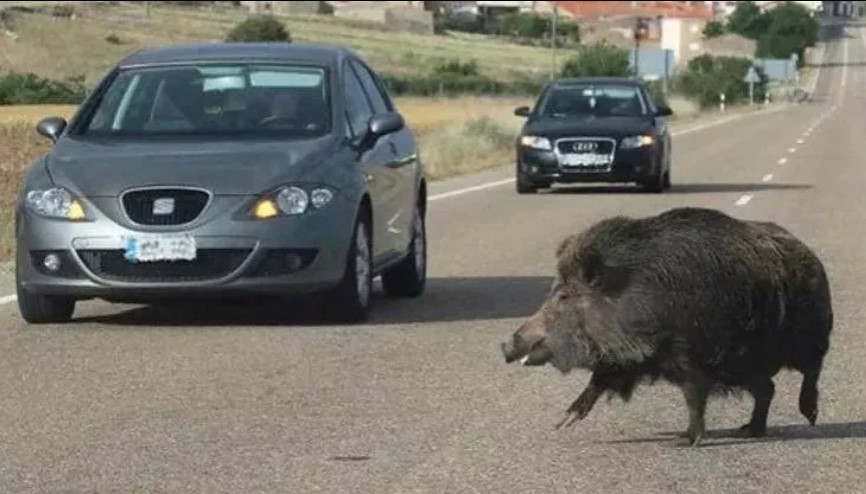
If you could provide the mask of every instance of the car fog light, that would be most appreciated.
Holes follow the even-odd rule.
[[[286,268],[293,271],[300,269],[303,263],[301,257],[295,254],[289,254],[285,256],[284,261]]]
[[[530,174],[531,173],[537,173],[539,169],[538,170],[538,166],[533,165],[529,167]]]
[[[61,261],[58,255],[53,253],[45,256],[43,260],[43,265],[48,271],[52,272],[56,272],[60,269],[61,265]]]

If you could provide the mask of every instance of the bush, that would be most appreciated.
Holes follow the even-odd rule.
[[[722,36],[725,32],[725,27],[721,22],[717,21],[709,21],[706,25],[703,31],[704,37],[708,39],[717,37]]]
[[[319,1],[318,6],[317,13],[323,15],[333,15],[335,10],[333,6],[332,6],[330,2],[323,1]]]
[[[507,15],[503,17],[499,25],[499,34],[508,35],[522,38],[539,39],[544,37],[551,32],[551,19],[535,14],[518,13]]]
[[[751,59],[738,57],[702,55],[691,60],[688,65],[680,80],[681,89],[684,94],[696,100],[703,109],[719,104],[719,97],[721,93],[725,94],[727,104],[735,104],[748,100],[748,84],[743,80],[752,63]],[[755,67],[761,81],[756,83],[754,95],[756,100],[762,100],[767,87],[767,76],[760,67]]]
[[[519,94],[524,95],[537,93],[543,87],[543,82],[530,80],[506,83],[493,79],[481,73],[477,61],[473,59],[467,62],[462,62],[458,59],[452,59],[439,64],[433,67],[427,76],[404,76],[384,74],[382,78],[391,93],[398,95],[415,95],[420,96],[443,95],[472,94]]]
[[[83,83],[84,77],[80,76],[61,81],[55,81],[43,78],[31,73],[24,74],[14,73],[9,73],[0,77],[0,104],[5,105],[40,104],[80,104],[86,95],[86,89]]]
[[[229,32],[226,38],[226,42],[291,42],[291,35],[286,29],[282,22],[272,15],[255,15],[248,18],[237,25]]]
[[[579,48],[578,54],[565,61],[561,74],[564,77],[582,77],[601,76],[626,77],[631,75],[629,51],[609,44],[602,40],[591,45]]]
[[[767,29],[770,23],[770,19],[768,14],[761,12],[760,7],[755,3],[751,1],[740,1],[728,20],[728,31],[735,33],[750,39],[757,40]]]

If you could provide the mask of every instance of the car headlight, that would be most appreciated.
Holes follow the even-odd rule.
[[[52,218],[77,221],[86,219],[87,215],[82,202],[66,189],[61,187],[54,187],[44,190],[38,189],[29,191],[25,197],[26,206],[33,212],[41,216]]]
[[[291,216],[301,215],[311,209],[321,209],[327,206],[334,196],[333,192],[325,187],[314,187],[309,192],[300,186],[292,185],[281,187],[275,191],[264,196],[254,206],[252,214],[256,219],[268,219],[282,215]]]
[[[652,145],[655,141],[654,137],[650,135],[639,135],[637,136],[630,136],[623,139],[620,144],[620,148],[628,149],[635,148]]]
[[[548,138],[536,136],[529,135],[521,136],[520,142],[522,146],[529,147],[534,149],[545,150],[551,150],[552,146],[550,141]]]

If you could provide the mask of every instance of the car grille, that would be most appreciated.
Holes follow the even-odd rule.
[[[219,279],[227,276],[239,268],[251,253],[251,249],[203,249],[198,252],[196,260],[190,261],[168,261],[132,263],[126,260],[122,250],[78,250],[78,254],[89,270],[96,276],[109,281],[157,283],[162,282],[193,282]]]
[[[170,226],[186,224],[196,219],[205,208],[209,200],[209,194],[201,190],[160,188],[161,189],[148,189],[131,191],[124,194],[122,198],[123,207],[129,219],[138,224],[152,226]]]
[[[562,154],[583,154],[587,153],[600,154],[611,154],[614,150],[614,141],[607,139],[594,139],[585,138],[581,139],[565,139],[558,141],[557,146],[558,152]]]

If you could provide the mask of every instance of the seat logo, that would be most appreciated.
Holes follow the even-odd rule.
[[[175,207],[175,202],[174,198],[157,198],[154,202],[152,211],[154,216],[159,216],[170,215],[174,213]]]
[[[595,151],[597,147],[597,143],[593,142],[575,142],[572,149],[576,152],[590,152]]]

